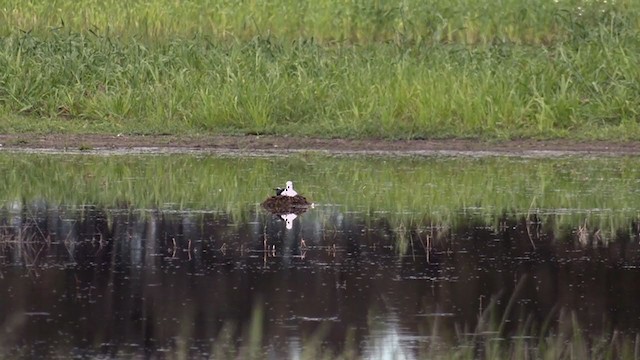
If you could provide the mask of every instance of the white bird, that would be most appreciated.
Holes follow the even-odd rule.
[[[293,189],[293,185],[292,181],[288,181],[287,180],[285,189],[280,193],[280,195],[285,196],[293,197],[299,194]]]
[[[293,227],[293,220],[298,217],[297,216],[296,214],[290,213],[291,214],[280,215],[283,220],[284,220],[286,225],[286,229],[292,229]]]

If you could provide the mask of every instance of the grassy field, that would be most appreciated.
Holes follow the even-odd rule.
[[[402,1],[187,1],[19,1],[12,0],[0,2],[0,132],[47,132],[157,134],[267,134],[328,137],[416,139],[458,137],[488,139],[531,137],[537,138],[640,139],[640,2],[629,0],[539,0],[524,2],[514,0]]]

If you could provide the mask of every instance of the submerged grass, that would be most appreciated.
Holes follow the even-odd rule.
[[[0,164],[4,180],[0,184],[0,201],[9,211],[14,204],[39,204],[74,206],[92,205],[133,209],[204,209],[228,214],[236,222],[248,221],[251,211],[259,209],[259,203],[272,194],[272,188],[291,178],[299,192],[315,203],[327,207],[337,206],[335,211],[363,213],[366,219],[385,218],[397,228],[399,235],[430,223],[456,227],[462,216],[472,215],[487,224],[497,225],[507,215],[535,217],[554,224],[558,231],[583,227],[591,231],[600,228],[603,234],[614,235],[620,230],[626,231],[640,217],[640,164],[638,158],[567,158],[563,159],[443,158],[392,158],[353,157],[337,158],[310,154],[277,158],[255,158],[176,156],[124,156],[108,157],[84,155],[63,156],[12,154],[0,154]]]
[[[267,3],[198,1],[188,3],[158,0],[147,2],[62,1],[51,3],[7,1],[0,12],[0,132],[196,133],[258,134],[335,137],[407,138],[476,137],[482,138],[559,137],[618,139],[640,139],[640,69],[640,5],[632,1],[539,1],[524,3],[511,0],[496,2],[459,1],[444,3],[435,1],[375,2],[346,1],[341,3],[276,1]]]

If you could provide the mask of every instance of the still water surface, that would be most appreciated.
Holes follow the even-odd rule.
[[[350,353],[367,358],[417,358],[430,350],[460,347],[460,339],[479,330],[493,331],[498,329],[481,327],[478,319],[499,318],[504,326],[491,337],[506,340],[531,324],[555,332],[565,314],[573,314],[586,336],[599,336],[614,329],[628,335],[640,331],[640,250],[637,217],[624,217],[624,225],[606,233],[581,218],[573,226],[550,214],[552,210],[513,209],[487,220],[486,206],[465,208],[447,215],[449,221],[416,220],[414,208],[403,216],[402,204],[387,208],[354,207],[347,210],[340,200],[351,196],[334,189],[333,196],[292,220],[289,228],[281,216],[270,214],[257,205],[272,193],[267,186],[263,197],[245,203],[233,215],[223,207],[196,209],[140,208],[129,205],[116,206],[67,204],[36,197],[7,201],[0,213],[0,295],[1,353],[15,357],[155,357],[194,356],[280,358],[314,357],[309,348],[320,349],[325,355]],[[600,209],[562,209],[560,214],[604,211]],[[611,181],[621,180],[618,170],[610,171]],[[580,188],[576,194],[590,193],[594,188]],[[639,213],[625,205],[624,214]],[[387,183],[390,189],[402,184]]]

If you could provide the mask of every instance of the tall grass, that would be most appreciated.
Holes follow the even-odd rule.
[[[269,2],[228,0],[224,1],[203,0],[178,2],[169,0],[135,1],[130,2],[85,0],[76,2],[63,0],[47,2],[7,0],[0,11],[0,32],[7,33],[17,29],[40,32],[64,26],[75,32],[91,30],[117,38],[128,38],[132,36],[155,42],[177,37],[188,38],[196,34],[223,40],[233,39],[248,40],[258,34],[287,39],[314,39],[324,43],[344,42],[362,44],[385,42],[438,42],[474,44],[499,41],[520,44],[548,44],[581,35],[601,26],[612,27],[616,30],[637,29],[639,5],[631,0],[535,0],[524,3],[516,0],[482,1],[457,0],[444,3],[434,0],[376,1],[372,2],[356,0],[338,1],[301,1],[279,0]]]
[[[471,137],[490,138],[535,137],[570,137],[596,139],[639,139],[640,84],[640,5],[632,1],[560,1],[430,2],[292,2],[178,2],[157,0],[149,2],[7,2],[0,10],[0,131],[5,132],[211,133],[240,134],[250,133],[332,137],[413,138]]]

